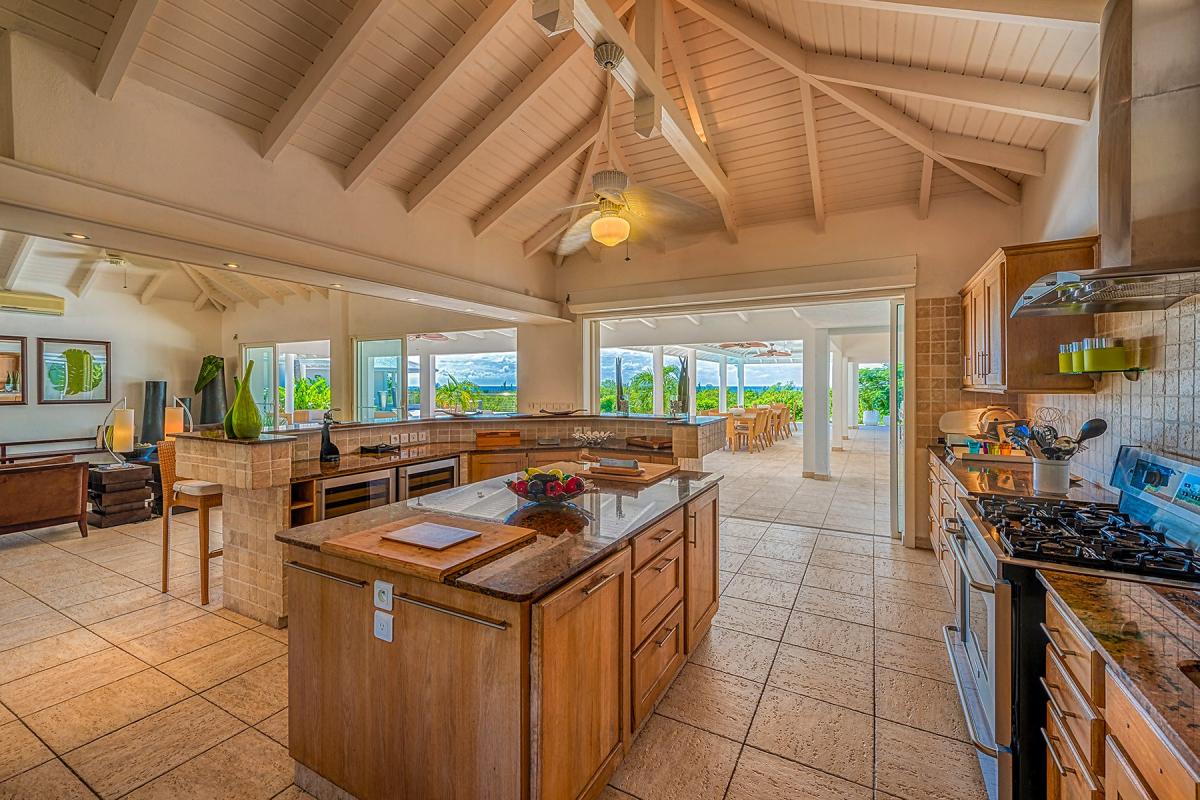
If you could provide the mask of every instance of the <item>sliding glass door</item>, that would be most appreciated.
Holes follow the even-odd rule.
[[[360,340],[356,342],[355,414],[354,419],[365,421],[407,418],[405,359],[405,339]]]
[[[279,404],[278,375],[276,348],[272,343],[267,345],[244,345],[242,349],[242,370],[240,379],[244,379],[249,364],[252,360],[255,365],[250,378],[250,394],[262,414],[265,428],[275,427],[279,420],[277,412]]]

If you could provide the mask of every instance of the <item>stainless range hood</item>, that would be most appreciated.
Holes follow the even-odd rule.
[[[1045,275],[1023,292],[1011,315],[1053,315],[1164,309],[1200,291],[1200,152],[1196,131],[1200,129],[1200,58],[1195,43],[1200,40],[1200,4],[1192,0],[1108,0],[1101,23],[1098,140],[1100,268],[1073,273],[1062,272]]]

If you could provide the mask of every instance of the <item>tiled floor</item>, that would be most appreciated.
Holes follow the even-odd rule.
[[[721,491],[724,509],[738,514],[722,522],[722,607],[709,637],[643,730],[605,795],[606,800],[762,800],[884,798],[984,798],[972,749],[966,741],[940,637],[949,604],[930,554],[908,550],[868,533],[886,513],[887,469],[886,431],[862,429],[844,454],[835,454],[837,481],[799,481],[798,437],[756,456],[719,454],[708,464],[731,475]],[[220,608],[220,560],[215,560],[212,603],[198,606],[197,537],[189,516],[180,516],[173,541],[171,593],[158,592],[160,522],[93,531],[83,540],[72,527],[0,536],[0,798],[299,798],[287,752],[287,636]]]

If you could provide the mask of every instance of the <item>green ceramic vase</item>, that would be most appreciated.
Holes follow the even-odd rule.
[[[263,426],[263,418],[258,406],[254,403],[250,388],[252,375],[254,367],[254,361],[249,361],[245,373],[241,381],[236,383],[237,390],[226,419],[226,434],[232,433],[234,439],[256,439],[260,437]]]

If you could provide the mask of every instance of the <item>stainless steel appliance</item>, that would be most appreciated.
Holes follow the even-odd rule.
[[[396,469],[385,469],[376,471],[324,479],[318,483],[317,496],[317,519],[322,520],[342,516],[375,507],[389,504],[396,501]]]
[[[459,463],[457,458],[449,458],[397,468],[397,501],[417,497],[452,488],[459,485]]]
[[[1200,467],[1140,448],[1122,446],[1110,483],[1121,492],[1118,505],[993,495],[955,500],[957,519],[946,519],[948,546],[958,570],[956,620],[943,631],[971,740],[978,751],[990,792],[999,799],[1044,797],[1046,756],[1040,732],[1045,723],[1045,697],[1038,680],[1044,676],[1045,631],[1045,589],[1036,578],[1036,569],[1049,569],[1195,589],[1200,588],[1200,558],[1194,550],[1200,539]]]

